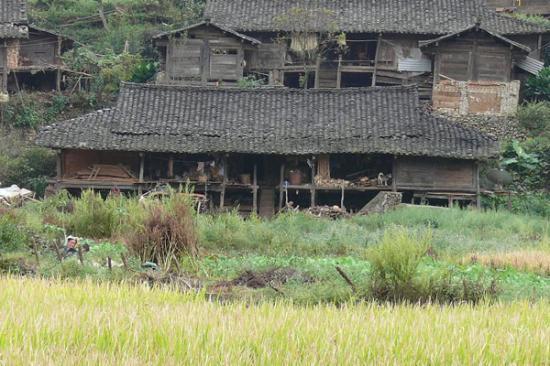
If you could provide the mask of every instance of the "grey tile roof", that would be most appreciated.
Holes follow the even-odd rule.
[[[379,87],[359,89],[323,90],[215,88],[124,84],[115,109],[99,111],[74,119],[47,126],[40,131],[36,141],[38,145],[55,148],[193,153],[224,152],[269,154],[366,153],[383,153],[401,155],[434,156],[473,159],[490,157],[498,153],[498,145],[495,139],[420,111],[416,87]]]
[[[288,31],[293,29],[281,29],[281,21],[277,21],[277,17],[286,14],[292,7],[307,8],[328,9],[334,14],[332,23],[336,23],[338,29],[345,32],[373,32],[423,34],[439,35],[459,31],[479,21],[484,27],[500,34],[510,35],[548,32],[549,29],[500,14],[485,7],[480,0],[229,0],[206,0],[205,17],[217,23],[239,31]],[[297,27],[302,23],[297,22]]]
[[[191,30],[192,29],[203,26],[211,26],[229,34],[233,35],[233,36],[248,42],[255,45],[260,44],[262,42],[254,38],[235,31],[231,29],[225,27],[208,21],[202,21],[202,22],[173,30],[159,33],[152,38],[154,39],[158,39],[166,37],[175,34]]]
[[[466,28],[446,35],[441,36],[437,38],[428,40],[423,40],[419,41],[419,47],[426,47],[439,42],[458,37],[461,35],[470,31],[479,30],[483,31],[494,37],[502,42],[506,43],[511,46],[515,47],[523,51],[528,54],[532,51],[529,47],[514,41],[507,38],[478,25],[472,25]]]
[[[26,0],[0,0],[0,38],[20,38],[27,37],[28,33],[28,30],[26,26],[27,22],[26,5]]]

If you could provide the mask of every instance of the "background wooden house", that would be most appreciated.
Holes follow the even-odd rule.
[[[26,13],[26,0],[2,0],[2,6],[0,10],[0,19],[2,23],[0,27],[0,41],[2,45],[0,49],[0,65],[2,76],[0,88],[5,96],[9,92],[15,92],[24,88],[43,90],[61,89],[62,81],[63,63],[61,57],[62,53],[72,47],[73,43],[71,39],[41,28],[28,24]]]
[[[550,16],[550,2],[546,0],[486,0],[486,5],[500,12],[518,12],[533,15]]]
[[[373,1],[367,0],[275,1],[265,0],[207,0],[205,12],[205,21],[197,25],[161,34],[154,39],[160,53],[163,74],[159,81],[178,84],[233,85],[244,78],[251,77],[261,80],[266,84],[296,88],[343,88],[418,84],[421,99],[431,100],[441,80],[482,82],[489,99],[494,99],[496,104],[485,110],[472,109],[473,113],[509,114],[515,112],[519,96],[519,84],[514,82],[539,71],[543,66],[540,49],[543,43],[550,41],[550,30],[543,27],[496,13],[477,0],[436,0],[432,1],[406,0]],[[446,64],[451,64],[468,69],[456,77],[445,69]],[[317,48],[314,57],[306,58],[300,48]],[[479,87],[465,84],[464,88],[474,88],[479,94]],[[430,43],[430,49],[420,46]],[[497,106],[507,104],[507,108]]]

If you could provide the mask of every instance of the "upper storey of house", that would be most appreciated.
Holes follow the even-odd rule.
[[[317,31],[326,31],[333,28],[348,33],[384,33],[440,35],[456,32],[479,22],[492,31],[504,35],[534,34],[548,32],[541,27],[499,14],[485,6],[482,0],[231,0],[207,0],[205,17],[220,25],[243,32],[275,32],[296,30],[303,26],[304,22],[284,23],[279,21],[279,17],[284,16],[294,8],[301,8],[315,11],[321,9],[333,14],[332,22],[324,22],[322,17],[318,18]]]
[[[484,6],[480,0],[207,0],[204,22],[158,35],[153,39],[161,57],[162,72],[159,76],[159,82],[177,84],[233,85],[249,76],[266,84],[298,88],[338,88],[418,84],[421,99],[433,99],[437,84],[453,82],[489,82],[488,88],[483,84],[481,90],[491,89],[489,99],[494,98],[494,94],[512,94],[515,101],[505,100],[506,105],[517,105],[519,81],[510,86],[502,84],[522,79],[528,73],[537,73],[542,67],[540,48],[546,37],[550,37],[550,29],[500,14]],[[514,111],[500,106],[492,106],[491,112]],[[448,94],[449,90],[438,93]]]
[[[520,12],[525,14],[546,16],[550,16],[550,2],[547,0],[486,0],[486,5],[490,8],[495,10],[498,12]]]
[[[0,38],[24,38],[28,36],[26,6],[26,0],[0,0]]]

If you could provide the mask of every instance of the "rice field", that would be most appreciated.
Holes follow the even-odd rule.
[[[529,365],[550,365],[550,305],[549,301],[500,303],[480,305],[436,306],[353,304],[337,307],[331,305],[299,306],[287,302],[250,304],[242,302],[223,304],[206,301],[204,294],[183,294],[164,289],[153,289],[113,283],[67,282],[0,276],[0,364],[13,365],[37,364],[42,365],[136,365],[149,364],[172,365],[309,365],[410,364],[499,365],[506,364]]]

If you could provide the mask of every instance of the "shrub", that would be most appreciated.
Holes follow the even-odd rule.
[[[396,227],[386,231],[380,243],[367,254],[372,267],[371,282],[371,296],[380,301],[422,303],[430,302],[447,303],[466,302],[477,303],[486,298],[494,298],[497,294],[496,280],[483,275],[475,277],[462,273],[453,267],[445,267],[427,256],[431,248],[431,232],[413,233],[402,227]]]
[[[27,237],[25,233],[21,230],[17,224],[16,219],[9,213],[0,214],[0,252],[10,252],[18,250],[23,249],[27,243]]]
[[[521,125],[528,130],[530,135],[534,137],[550,133],[550,101],[543,102],[537,102],[525,104],[518,109],[518,118]]]
[[[372,292],[375,298],[387,301],[400,301],[414,299],[416,295],[413,281],[423,257],[426,255],[431,243],[431,233],[427,232],[423,234],[412,234],[404,228],[400,227],[395,227],[386,231],[380,243],[369,251],[367,256],[372,266]]]
[[[146,201],[146,215],[142,225],[135,230],[128,233],[127,238],[127,244],[130,250],[143,261],[152,261],[168,269],[173,261],[185,254],[193,255],[197,255],[197,235],[193,213],[190,204],[183,194],[173,194],[169,199],[164,202],[152,201]]]
[[[68,216],[67,228],[69,233],[75,235],[98,239],[111,237],[116,226],[117,220],[117,215],[113,203],[114,199],[110,199],[104,200],[99,193],[89,190],[83,192],[80,199],[73,200],[73,213]]]
[[[550,67],[545,67],[540,71],[538,75],[532,76],[526,81],[525,88],[525,94],[528,99],[536,101],[550,101]]]

